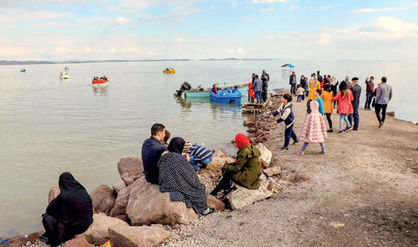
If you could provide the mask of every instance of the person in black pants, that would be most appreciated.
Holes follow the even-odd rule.
[[[41,236],[41,240],[45,241],[51,246],[61,246],[61,244],[73,238],[73,237],[86,231],[93,221],[93,210],[92,201],[89,195],[83,186],[79,182],[75,180],[71,173],[65,172],[60,175],[59,182],[60,194],[50,202],[46,210],[46,213],[42,215],[42,222],[46,232]]]
[[[293,144],[297,143],[299,142],[295,133],[293,129],[294,125],[294,118],[295,120],[294,114],[292,108],[292,96],[289,94],[285,94],[283,97],[281,106],[271,115],[276,116],[280,114],[281,116],[277,121],[277,123],[285,122],[285,137],[284,146],[280,149],[283,149],[288,150],[288,146],[291,138],[292,139],[294,140]]]
[[[350,123],[353,127],[353,131],[357,131],[359,127],[359,102],[361,94],[361,87],[358,83],[358,79],[359,78],[356,77],[352,78],[351,90],[353,95],[353,99],[352,103],[353,109],[353,114],[350,114],[348,118],[348,119]],[[354,125],[352,124],[353,120],[354,118]]]
[[[376,90],[375,107],[376,115],[379,122],[379,128],[383,127],[383,125],[385,121],[387,106],[392,97],[392,87],[385,82],[387,82],[387,78],[386,77],[382,77],[381,82]],[[382,111],[382,115],[380,115],[381,110]]]

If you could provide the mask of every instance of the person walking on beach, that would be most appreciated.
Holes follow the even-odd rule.
[[[90,196],[82,185],[76,180],[74,178],[72,174],[68,172],[65,172],[60,175],[58,185],[59,183],[60,194],[50,202],[46,210],[46,213],[42,215],[42,221],[45,231],[45,232],[40,238],[40,240],[45,242],[51,246],[62,246],[61,244],[71,239],[77,235],[85,232],[93,222],[93,205]]]
[[[305,90],[303,86],[301,85],[299,85],[296,91],[297,98],[297,102],[302,102],[304,94],[305,94]]]
[[[381,84],[378,88],[376,93],[375,104],[375,111],[377,118],[379,122],[379,128],[383,127],[384,122],[386,117],[386,112],[388,104],[392,97],[392,88],[391,86],[387,84],[387,78],[382,76],[381,80]]]
[[[304,94],[302,96],[302,101],[306,100],[305,99],[305,96],[308,90],[308,84],[307,79],[303,74],[300,79],[300,87],[301,85],[304,89]]]
[[[352,107],[353,105],[353,113],[349,115],[348,119],[351,126],[353,123],[353,117],[354,119],[354,124],[353,129],[354,131],[358,131],[359,125],[359,104],[361,93],[361,87],[358,83],[358,79],[359,78],[355,77],[353,78],[352,79],[352,85],[351,89],[353,96]]]
[[[142,146],[142,152],[141,150],[142,157],[144,174],[147,181],[153,184],[158,184],[159,174],[159,169],[157,164],[163,152],[167,150],[167,147],[163,143],[165,136],[165,126],[159,123],[155,123],[151,128],[151,137],[145,140]]]
[[[329,124],[329,128],[327,132],[333,132],[332,121],[331,116],[333,112],[333,104],[332,100],[333,96],[333,93],[331,89],[331,85],[329,83],[327,86],[326,84],[323,93],[322,91],[321,97],[323,100],[324,108],[324,112],[327,118],[328,124]]]
[[[314,95],[316,99],[314,100],[317,101],[319,105],[318,109],[321,115],[324,115],[325,114],[324,109],[324,103],[322,97],[321,99],[322,90],[320,89],[316,89],[315,93]]]
[[[291,87],[290,91],[292,95],[295,95],[296,94],[296,90],[297,78],[294,71],[292,71],[290,76],[289,79],[289,83],[291,86]]]
[[[274,112],[272,113],[273,117],[279,115],[280,113],[281,117],[277,120],[277,123],[285,122],[285,137],[284,146],[280,149],[284,149],[288,150],[288,146],[291,138],[294,140],[293,144],[297,143],[299,142],[295,133],[293,129],[295,116],[292,109],[293,105],[292,104],[292,96],[289,94],[285,94],[282,99],[282,103],[278,109]]]
[[[374,78],[372,75],[369,80],[369,78],[366,78],[365,85],[366,83],[366,99],[364,109],[368,109],[371,110],[371,104],[373,96],[374,88]]]
[[[308,100],[308,106],[307,113],[305,121],[300,137],[300,141],[305,142],[301,148],[297,153],[299,155],[303,155],[305,150],[309,143],[319,143],[321,147],[321,154],[326,154],[326,150],[324,142],[327,137],[326,126],[323,118],[318,109],[319,105],[317,101]]]
[[[340,84],[340,89],[336,96],[334,98],[333,96],[333,101],[338,101],[338,112],[340,116],[340,129],[339,133],[342,133],[343,131],[347,131],[352,127],[349,121],[348,120],[347,115],[352,114],[353,110],[352,104],[353,98],[352,92],[347,87],[347,83],[343,80]],[[343,127],[343,120],[346,124],[346,128],[344,130]]]
[[[259,104],[263,103],[262,96],[263,87],[263,83],[258,77],[258,75],[255,75],[254,84],[253,82],[255,92],[255,96],[258,104],[259,102]]]
[[[263,87],[262,96],[263,102],[266,102],[268,97],[268,88],[269,80],[270,78],[268,74],[263,70],[262,74],[262,78],[261,79],[263,83]]]
[[[314,74],[312,74],[309,83],[309,90],[308,99],[315,100],[315,95],[316,89],[320,89],[320,84],[318,80],[317,81],[317,76]]]

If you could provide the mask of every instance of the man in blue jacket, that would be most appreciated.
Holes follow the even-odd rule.
[[[281,106],[278,109],[278,110],[273,113],[273,116],[276,116],[280,114],[281,116],[277,121],[277,123],[285,122],[285,139],[284,146],[280,149],[284,149],[288,150],[288,146],[291,138],[294,140],[293,144],[297,143],[299,142],[295,133],[293,129],[295,117],[292,108],[292,96],[289,94],[285,94],[283,97]]]
[[[163,152],[167,150],[167,147],[163,143],[165,136],[165,126],[159,123],[157,123],[152,126],[151,131],[152,136],[148,139],[145,140],[142,146],[142,157],[144,174],[147,181],[154,184],[158,184],[159,176],[159,169],[157,164]]]

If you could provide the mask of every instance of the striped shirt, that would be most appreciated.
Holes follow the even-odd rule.
[[[196,144],[193,144],[193,145],[189,147],[188,152],[191,155],[189,156],[194,156],[196,161],[202,161],[208,158],[212,157],[212,151],[200,146]]]

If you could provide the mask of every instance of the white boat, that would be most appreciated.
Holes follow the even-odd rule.
[[[60,79],[69,79],[70,77],[68,73],[69,69],[68,67],[65,67],[63,72],[60,73]]]
[[[60,79],[68,79],[71,77],[67,74],[62,74],[64,75],[60,75]]]

